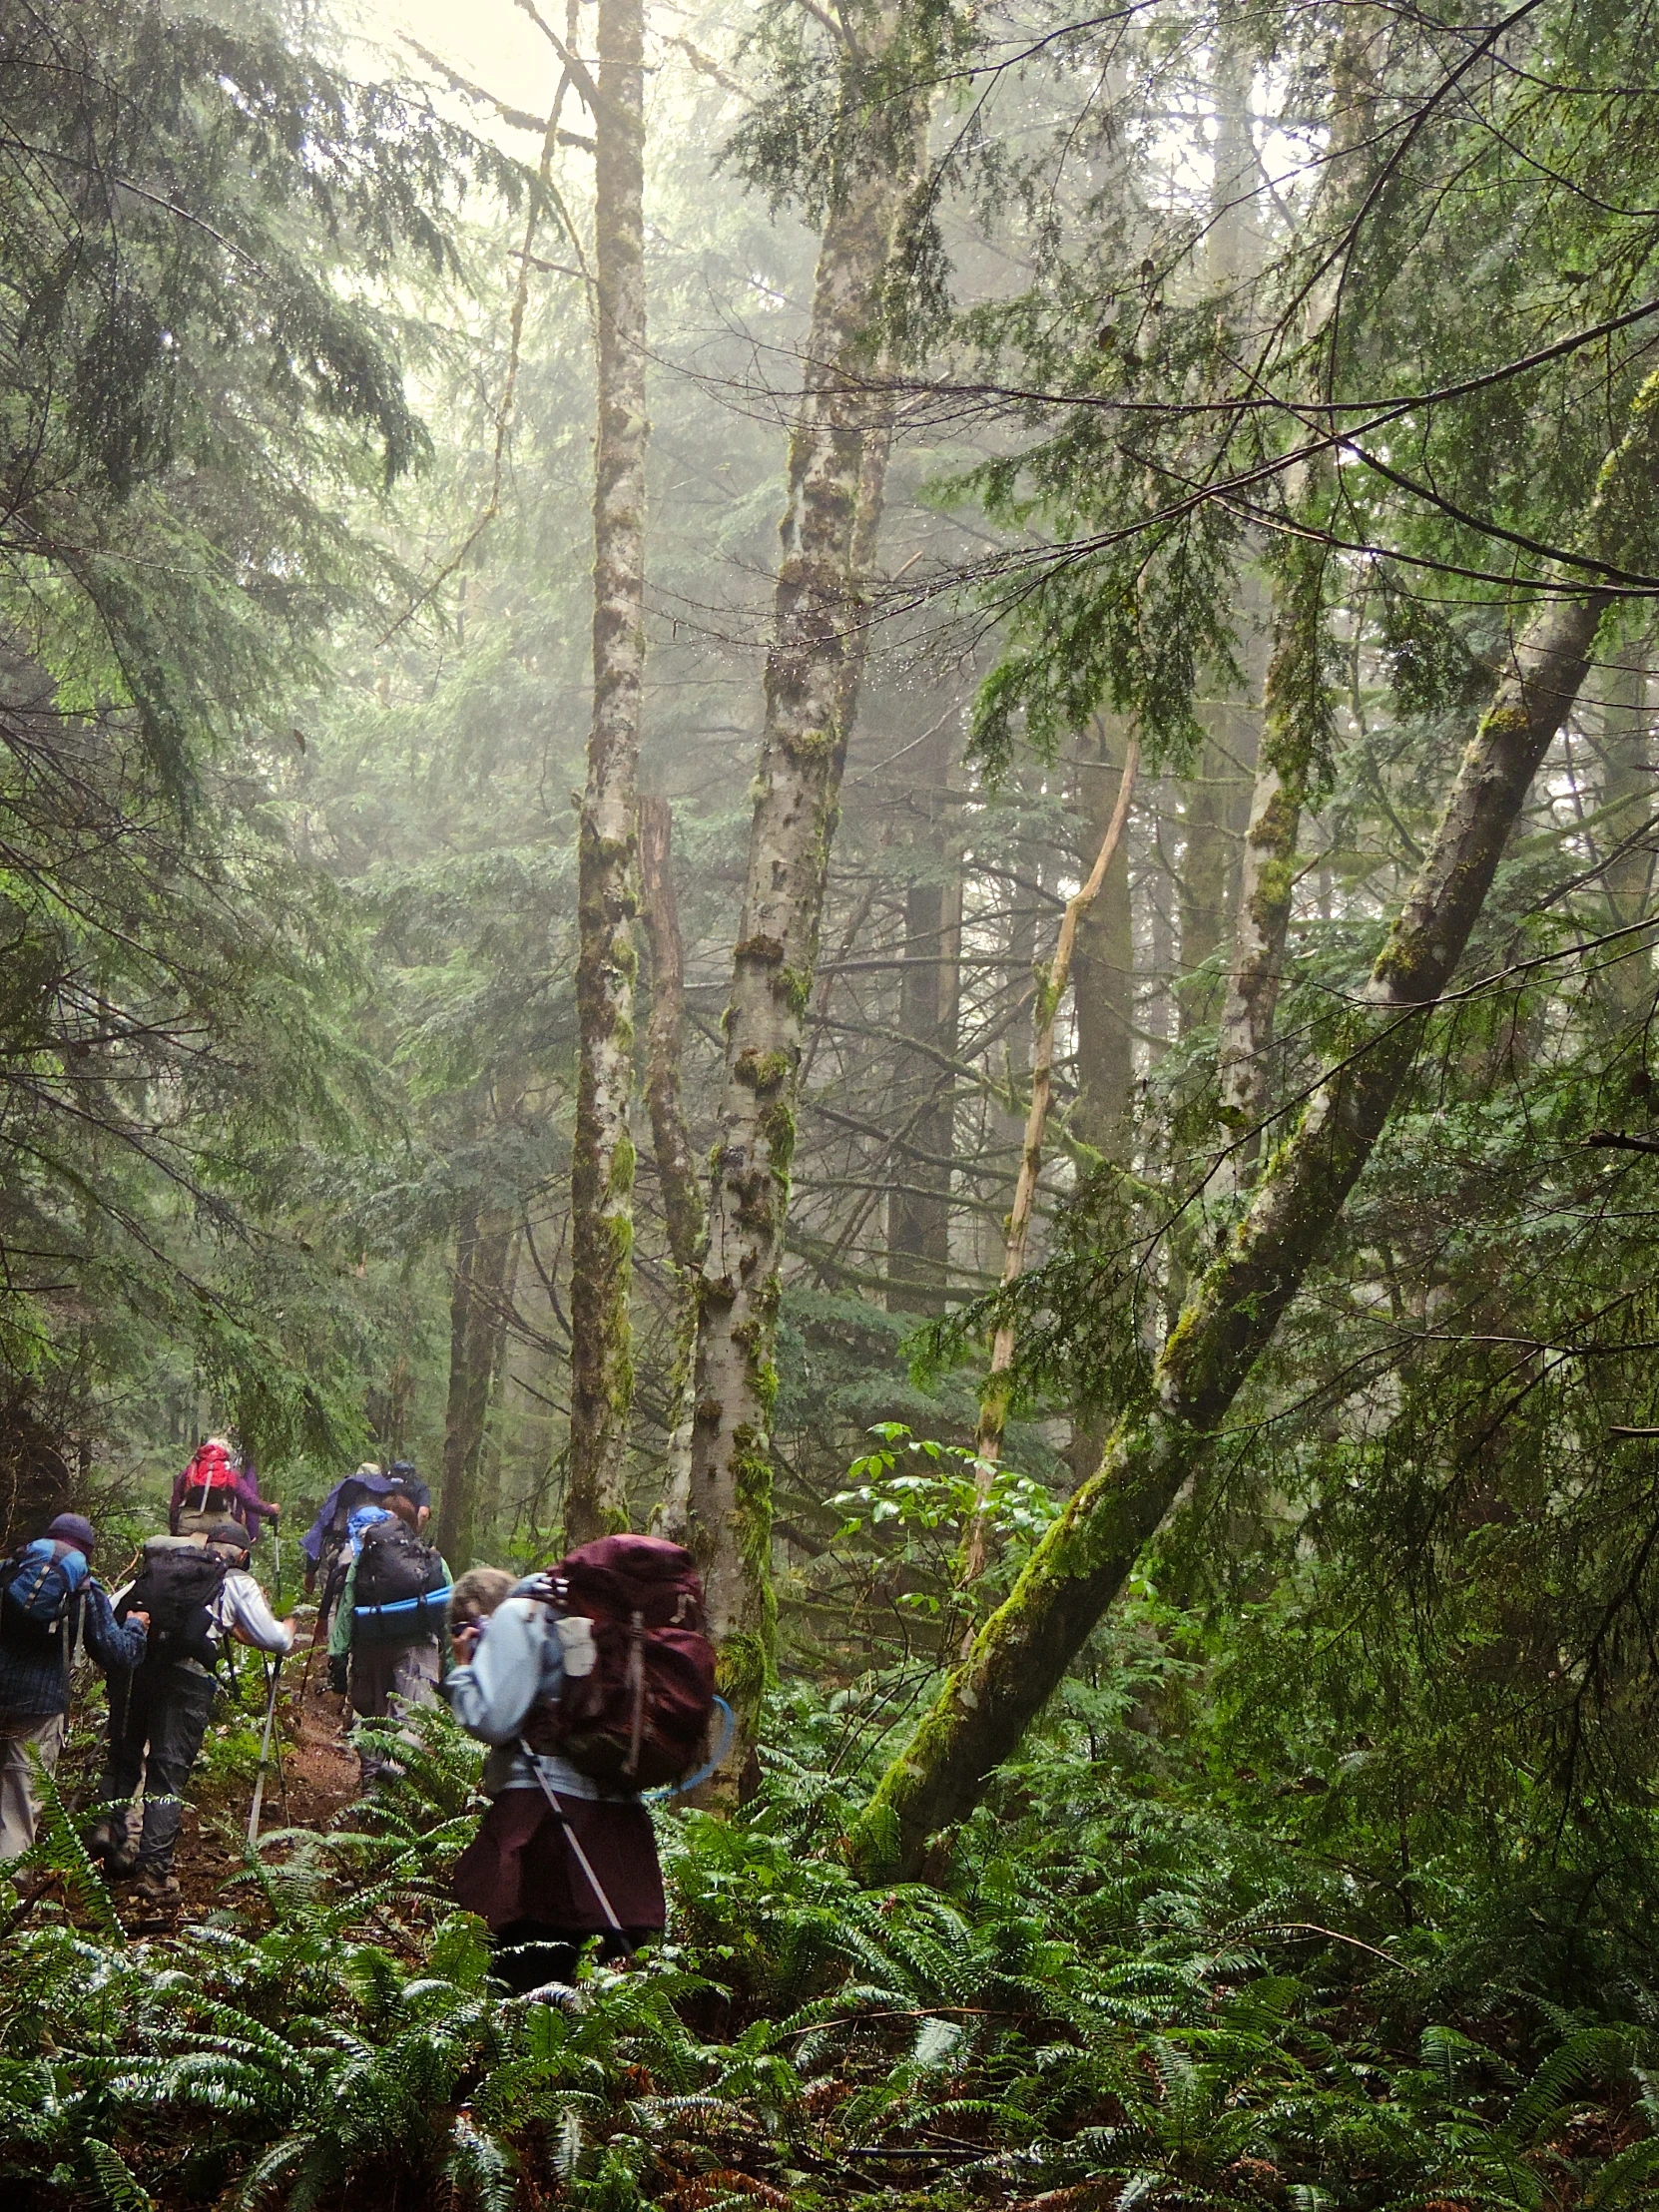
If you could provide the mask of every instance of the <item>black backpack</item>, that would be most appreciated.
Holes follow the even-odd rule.
[[[447,1579],[440,1555],[401,1520],[394,1517],[372,1523],[363,1534],[354,1583],[353,1637],[361,1642],[400,1641],[429,1637],[440,1628],[447,1595]]]
[[[209,1610],[223,1588],[229,1564],[216,1550],[192,1544],[147,1545],[143,1568],[118,1607],[119,1619],[134,1611],[145,1611],[150,1619],[145,1662],[163,1664],[189,1657],[212,1669],[218,1656]]]

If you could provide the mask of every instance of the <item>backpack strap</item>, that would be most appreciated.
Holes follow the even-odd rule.
[[[736,1727],[736,1714],[727,1700],[717,1694],[712,1701],[724,1717],[724,1724],[718,1745],[704,1764],[688,1777],[659,1789],[641,1793],[644,1799],[654,1802],[664,1801],[689,1793],[711,1777],[725,1759],[733,1741]]]

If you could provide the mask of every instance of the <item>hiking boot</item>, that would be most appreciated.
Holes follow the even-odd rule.
[[[128,1838],[128,1824],[124,1817],[114,1821],[100,1820],[86,1838],[87,1853],[99,1867],[107,1883],[129,1880],[136,1870],[137,1860]]]
[[[137,1915],[142,1920],[170,1924],[182,1909],[184,1901],[180,1886],[170,1872],[154,1868],[140,1870],[134,1886],[132,1902]]]

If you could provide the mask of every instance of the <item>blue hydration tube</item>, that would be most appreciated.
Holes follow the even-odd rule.
[[[726,1757],[734,1738],[736,1723],[734,1711],[726,1700],[716,1695],[713,1702],[724,1717],[724,1725],[718,1745],[704,1765],[691,1775],[677,1783],[641,1794],[645,1801],[664,1801],[689,1792],[699,1786],[713,1774]]]

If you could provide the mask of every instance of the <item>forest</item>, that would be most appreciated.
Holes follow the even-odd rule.
[[[237,1655],[186,1792],[177,1919],[148,1927],[88,1844],[113,1687],[82,1666],[31,1848],[0,1868],[0,2178],[16,2212],[1607,2212],[1659,2202],[1659,38],[1652,0],[1128,0],[1088,16],[1017,0],[0,0],[0,1518],[12,1549],[67,1511],[97,1523],[101,1581],[128,1582],[200,1440],[232,1435],[281,1514],[251,1565],[300,1640],[286,1663]],[[696,1789],[652,1804],[668,1929],[629,1964],[588,1954],[557,2002],[502,1995],[450,1878],[483,1810],[483,1750],[438,1702],[393,1732],[330,1689],[295,1539],[345,1474],[418,1467],[444,1560],[523,1575],[618,1530],[672,1538],[697,1562],[732,1728]]]

